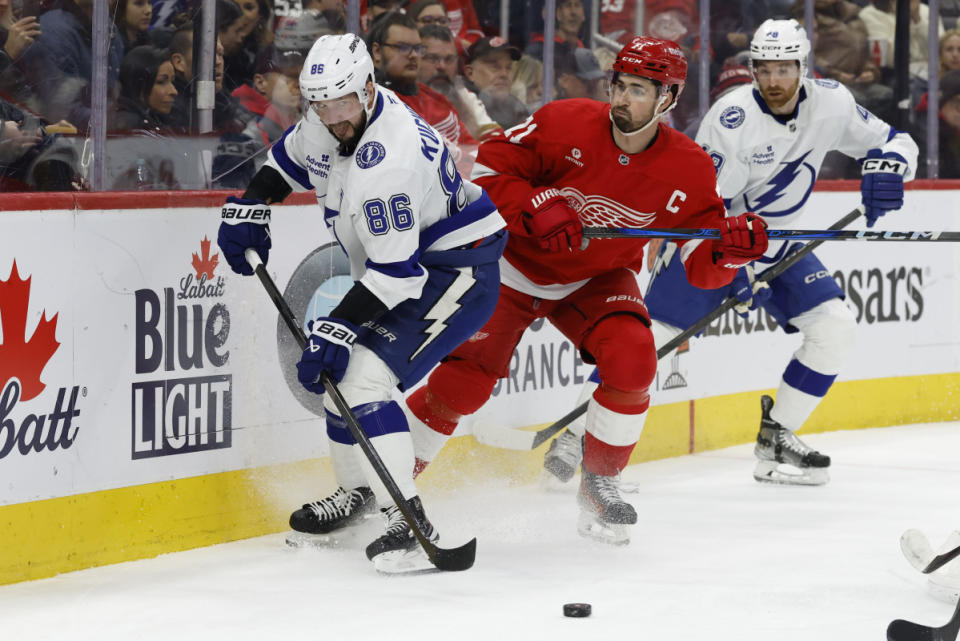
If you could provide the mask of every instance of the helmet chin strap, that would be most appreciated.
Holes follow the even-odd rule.
[[[613,117],[612,110],[609,113],[609,117],[616,131],[622,135],[629,137],[636,136],[655,124],[672,109],[676,106],[676,101],[664,111],[660,113],[657,112],[668,98],[668,93],[663,93],[658,100],[655,106],[654,114],[646,124],[636,130],[629,132],[625,132],[619,128]]]

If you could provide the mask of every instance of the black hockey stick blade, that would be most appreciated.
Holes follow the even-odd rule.
[[[449,549],[439,548],[427,538],[416,516],[410,508],[401,491],[354,415],[335,383],[327,374],[323,372],[321,380],[327,392],[347,426],[348,430],[359,446],[404,517],[427,556],[437,569],[445,571],[460,571],[468,569],[473,565],[476,553],[476,538],[457,548]],[[245,257],[273,302],[288,328],[294,336],[301,348],[306,348],[307,340],[302,328],[294,316],[283,296],[267,272],[259,257],[253,249],[246,249]]]
[[[892,621],[887,628],[887,641],[956,641],[960,627],[960,601],[957,606],[950,621],[943,626],[935,628],[926,626],[900,619]]]
[[[508,428],[489,422],[479,422],[474,428],[474,435],[477,440],[487,445],[518,450],[535,449],[557,434],[587,411],[588,403],[583,403],[550,425],[535,432],[525,432]],[[740,302],[735,296],[730,296],[717,307],[657,350],[657,359],[660,360],[735,306]],[[777,277],[802,258],[810,253],[824,242],[825,238],[821,237],[806,244],[760,275],[756,280],[766,282]],[[863,214],[864,210],[862,205],[851,211],[825,231],[830,232],[841,230]],[[584,228],[584,236],[587,238],[589,229],[606,229],[604,228]]]

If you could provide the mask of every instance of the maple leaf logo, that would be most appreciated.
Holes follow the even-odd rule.
[[[218,264],[219,260],[219,254],[214,254],[211,258],[210,251],[211,241],[205,236],[201,244],[201,253],[199,257],[197,253],[192,253],[192,265],[195,270],[198,281],[205,274],[208,280],[214,279],[214,271]]]
[[[28,313],[31,278],[21,279],[14,260],[8,281],[0,281],[0,324],[3,334],[3,341],[0,345],[0,389],[11,379],[18,378],[22,388],[21,400],[29,400],[39,395],[46,387],[40,380],[41,372],[60,345],[55,338],[58,313],[46,319],[46,309],[31,337],[26,338],[26,324]]]

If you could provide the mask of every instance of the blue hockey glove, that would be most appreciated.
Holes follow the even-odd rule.
[[[872,227],[879,217],[891,210],[895,210],[903,207],[903,178],[908,168],[907,162],[901,155],[894,152],[883,152],[879,149],[870,149],[862,162],[862,170],[861,193],[868,227]]]
[[[308,323],[308,343],[297,366],[299,381],[307,390],[321,395],[326,391],[320,379],[321,373],[325,371],[335,382],[339,382],[345,374],[358,330],[350,323],[344,320],[326,317],[322,317]]]
[[[247,248],[254,248],[265,266],[267,262],[271,241],[269,229],[270,215],[270,206],[259,200],[228,197],[221,211],[221,223],[218,234],[218,244],[226,260],[234,272],[243,275],[252,275],[253,271],[243,254]]]
[[[750,310],[755,310],[770,299],[772,292],[768,284],[764,281],[755,280],[754,269],[751,264],[737,271],[732,283],[733,291],[740,303],[734,306],[735,311],[742,317],[746,318]]]

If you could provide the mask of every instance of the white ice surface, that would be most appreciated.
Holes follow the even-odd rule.
[[[626,495],[641,515],[629,547],[611,548],[578,537],[573,486],[552,494],[537,486],[511,487],[502,481],[436,497],[424,495],[429,514],[449,546],[478,537],[477,564],[468,572],[391,578],[376,575],[361,549],[375,533],[376,520],[361,527],[360,535],[340,549],[286,549],[282,534],[62,575],[50,579],[0,587],[0,641],[284,640],[592,640],[883,641],[887,624],[896,617],[938,627],[949,619],[952,607],[927,595],[924,577],[911,568],[899,551],[898,538],[908,528],[924,529],[935,546],[960,525],[960,423],[944,423],[811,435],[806,442],[833,457],[832,482],[820,488],[761,485],[752,480],[753,459],[750,445],[633,466],[625,472],[623,480],[639,484],[639,493]],[[594,615],[583,620],[562,617],[563,602],[591,602]]]

